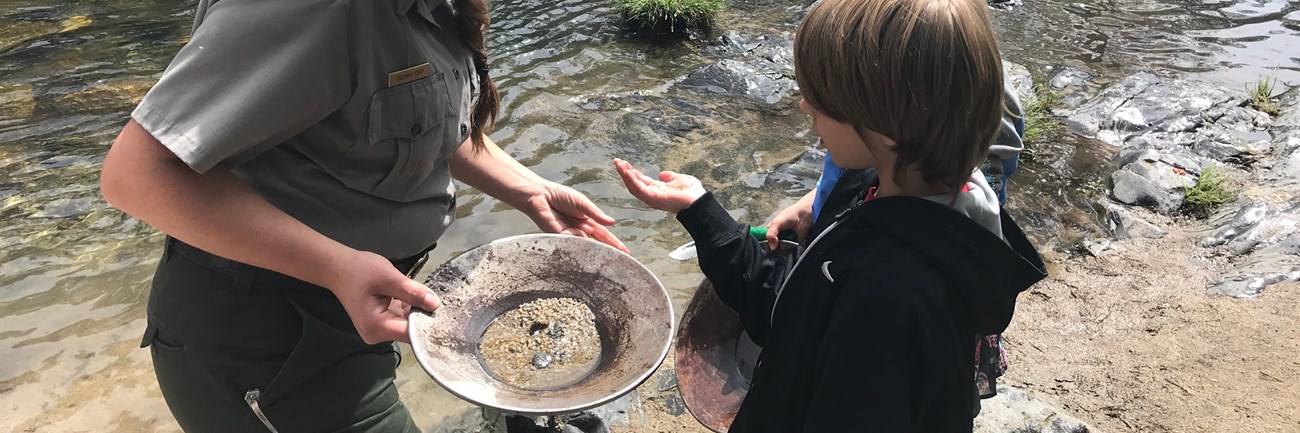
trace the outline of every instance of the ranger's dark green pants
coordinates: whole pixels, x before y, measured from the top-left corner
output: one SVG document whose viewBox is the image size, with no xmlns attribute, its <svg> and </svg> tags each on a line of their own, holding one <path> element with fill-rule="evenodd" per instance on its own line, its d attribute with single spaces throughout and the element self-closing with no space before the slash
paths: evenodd
<svg viewBox="0 0 1300 433">
<path fill-rule="evenodd" d="M 222 259 L 169 238 L 153 281 L 148 308 L 148 325 L 141 345 L 151 349 L 154 368 L 163 396 L 180 426 L 187 432 L 307 432 L 418 432 L 393 382 L 399 357 L 392 344 L 370 345 L 363 343 L 338 300 L 327 290 L 278 273 Z M 415 260 L 395 262 L 395 266 L 409 268 Z"/>
</svg>

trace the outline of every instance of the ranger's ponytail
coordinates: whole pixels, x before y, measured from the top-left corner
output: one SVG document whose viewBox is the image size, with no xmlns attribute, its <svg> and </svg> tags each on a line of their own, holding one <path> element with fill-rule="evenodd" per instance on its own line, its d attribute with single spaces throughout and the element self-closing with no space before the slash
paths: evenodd
<svg viewBox="0 0 1300 433">
<path fill-rule="evenodd" d="M 482 149 L 484 145 L 483 138 L 485 130 L 492 127 L 498 114 L 499 106 L 499 96 L 496 88 L 490 77 L 486 49 L 485 31 L 490 21 L 485 0 L 453 0 L 457 12 L 459 36 L 471 53 L 479 81 L 478 85 L 479 91 L 477 104 L 472 108 L 471 121 L 471 138 L 477 149 Z"/>
</svg>

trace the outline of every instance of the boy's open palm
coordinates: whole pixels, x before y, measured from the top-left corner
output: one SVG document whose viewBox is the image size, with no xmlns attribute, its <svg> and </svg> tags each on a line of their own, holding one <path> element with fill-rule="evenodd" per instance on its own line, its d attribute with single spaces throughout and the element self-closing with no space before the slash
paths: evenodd
<svg viewBox="0 0 1300 433">
<path fill-rule="evenodd" d="M 694 177 L 669 171 L 661 171 L 658 180 L 648 177 L 633 167 L 628 162 L 615 158 L 614 163 L 626 187 L 633 196 L 653 208 L 676 214 L 704 195 L 706 191 L 698 179 Z"/>
</svg>

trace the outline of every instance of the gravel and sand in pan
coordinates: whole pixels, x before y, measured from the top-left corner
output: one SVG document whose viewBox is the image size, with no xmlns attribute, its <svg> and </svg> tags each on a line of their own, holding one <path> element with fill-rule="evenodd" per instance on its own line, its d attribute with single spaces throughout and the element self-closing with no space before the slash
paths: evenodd
<svg viewBox="0 0 1300 433">
<path fill-rule="evenodd" d="M 493 321 L 484 333 L 479 349 L 490 372 L 506 383 L 523 388 L 542 390 L 559 388 L 580 380 L 592 371 L 598 362 L 601 346 L 599 335 L 595 327 L 594 314 L 584 303 L 571 298 L 544 298 L 525 303 L 507 312 Z"/>
</svg>

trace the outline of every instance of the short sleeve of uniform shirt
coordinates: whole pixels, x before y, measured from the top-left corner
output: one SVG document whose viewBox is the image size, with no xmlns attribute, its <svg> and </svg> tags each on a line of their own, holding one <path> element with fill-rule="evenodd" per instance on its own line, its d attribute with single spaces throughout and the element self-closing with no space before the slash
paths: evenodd
<svg viewBox="0 0 1300 433">
<path fill-rule="evenodd" d="M 194 170 L 202 173 L 222 163 L 233 167 L 281 143 L 333 113 L 348 100 L 353 88 L 349 57 L 349 31 L 345 5 L 336 0 L 303 0 L 281 1 L 253 0 L 201 0 L 201 4 L 193 35 L 133 113 L 132 118 Z"/>
</svg>

